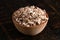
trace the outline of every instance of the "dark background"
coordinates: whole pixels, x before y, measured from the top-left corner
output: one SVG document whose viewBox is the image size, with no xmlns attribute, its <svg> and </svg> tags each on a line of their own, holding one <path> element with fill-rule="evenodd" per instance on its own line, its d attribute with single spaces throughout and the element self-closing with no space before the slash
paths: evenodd
<svg viewBox="0 0 60 40">
<path fill-rule="evenodd" d="M 60 1 L 58 0 L 0 0 L 0 40 L 60 40 Z M 39 34 L 35 36 L 28 36 L 21 33 L 15 28 L 11 18 L 13 12 L 20 8 L 20 7 L 29 6 L 27 5 L 31 6 L 29 5 L 34 5 L 46 10 L 49 16 L 49 21 L 45 29 Z"/>
</svg>

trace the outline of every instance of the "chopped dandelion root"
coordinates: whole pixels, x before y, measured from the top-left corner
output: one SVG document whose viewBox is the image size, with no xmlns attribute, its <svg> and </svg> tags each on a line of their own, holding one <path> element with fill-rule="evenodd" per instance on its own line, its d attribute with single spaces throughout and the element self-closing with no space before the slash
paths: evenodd
<svg viewBox="0 0 60 40">
<path fill-rule="evenodd" d="M 27 7 L 19 8 L 14 14 L 14 15 L 16 18 L 16 20 L 18 23 L 28 27 L 41 24 L 41 20 L 43 23 L 46 19 L 47 21 L 48 19 L 46 16 L 46 11 L 41 9 L 41 8 L 33 6 L 29 6 L 31 7 L 28 6 Z M 44 20 L 42 20 L 43 18 Z"/>
</svg>

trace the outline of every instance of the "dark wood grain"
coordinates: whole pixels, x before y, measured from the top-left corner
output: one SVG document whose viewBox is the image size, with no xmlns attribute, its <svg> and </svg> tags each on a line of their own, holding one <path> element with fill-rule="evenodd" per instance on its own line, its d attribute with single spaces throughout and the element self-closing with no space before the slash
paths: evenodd
<svg viewBox="0 0 60 40">
<path fill-rule="evenodd" d="M 0 40 L 60 40 L 60 0 L 0 0 Z M 17 9 L 21 7 L 27 6 L 30 5 L 28 6 L 33 5 L 34 5 L 46 10 L 49 16 L 49 21 L 45 29 L 39 34 L 35 36 L 31 36 L 25 35 L 19 32 L 15 27 L 12 21 L 11 17 L 13 12 L 17 10 Z"/>
</svg>

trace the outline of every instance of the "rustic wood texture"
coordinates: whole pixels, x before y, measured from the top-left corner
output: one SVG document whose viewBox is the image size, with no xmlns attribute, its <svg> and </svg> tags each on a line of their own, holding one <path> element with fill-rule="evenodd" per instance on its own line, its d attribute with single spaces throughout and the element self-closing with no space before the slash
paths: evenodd
<svg viewBox="0 0 60 40">
<path fill-rule="evenodd" d="M 60 40 L 60 0 L 0 0 L 0 40 Z M 18 8 L 26 6 L 28 5 L 31 6 L 29 5 L 34 5 L 46 10 L 49 16 L 49 21 L 45 29 L 39 34 L 35 36 L 28 36 L 21 33 L 16 29 L 12 21 L 11 17 L 13 12 L 17 10 Z"/>
</svg>

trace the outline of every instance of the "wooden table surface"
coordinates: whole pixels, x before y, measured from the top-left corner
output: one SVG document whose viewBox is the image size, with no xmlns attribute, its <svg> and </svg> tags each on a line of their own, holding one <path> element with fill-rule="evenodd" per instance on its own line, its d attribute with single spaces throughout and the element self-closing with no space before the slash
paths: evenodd
<svg viewBox="0 0 60 40">
<path fill-rule="evenodd" d="M 0 40 L 60 40 L 60 1 L 58 0 L 0 0 Z M 29 5 L 34 5 L 46 10 L 49 16 L 49 21 L 46 27 L 42 32 L 35 36 L 28 36 L 21 33 L 16 29 L 12 21 L 11 17 L 13 12 L 20 8 L 20 7 L 29 6 L 27 5 L 31 6 Z"/>
</svg>

